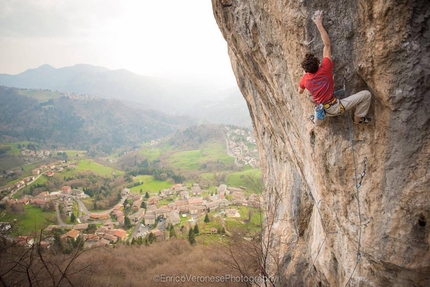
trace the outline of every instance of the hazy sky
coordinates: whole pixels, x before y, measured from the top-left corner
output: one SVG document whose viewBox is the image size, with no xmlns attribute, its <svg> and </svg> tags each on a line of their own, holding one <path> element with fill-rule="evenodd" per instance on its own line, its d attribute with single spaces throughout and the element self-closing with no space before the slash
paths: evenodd
<svg viewBox="0 0 430 287">
<path fill-rule="evenodd" d="M 46 64 L 59 68 L 81 63 L 101 66 L 111 69 L 126 69 L 141 75 L 195 79 L 199 81 L 214 80 L 222 87 L 236 86 L 227 53 L 227 46 L 218 28 L 214 19 L 210 0 L 156 0 L 152 1 L 146 0 L 0 0 L 0 73 L 15 74 Z"/>
</svg>

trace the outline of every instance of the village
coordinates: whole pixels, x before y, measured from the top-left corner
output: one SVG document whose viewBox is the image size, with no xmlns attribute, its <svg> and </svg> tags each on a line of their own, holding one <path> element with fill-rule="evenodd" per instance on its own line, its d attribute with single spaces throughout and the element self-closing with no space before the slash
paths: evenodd
<svg viewBox="0 0 430 287">
<path fill-rule="evenodd" d="M 128 189 L 122 189 L 120 202 L 110 209 L 102 212 L 89 212 L 80 199 L 87 197 L 81 190 L 73 189 L 69 186 L 63 186 L 58 192 L 44 192 L 34 197 L 26 195 L 19 199 L 10 199 L 6 202 L 12 205 L 16 204 L 23 205 L 31 204 L 40 208 L 52 202 L 56 205 L 57 225 L 49 225 L 42 230 L 46 235 L 50 235 L 54 229 L 61 229 L 65 232 L 61 235 L 62 240 L 83 240 L 85 248 L 115 244 L 119 242 L 131 242 L 133 238 L 145 237 L 151 233 L 158 240 L 167 240 L 169 235 L 166 229 L 166 225 L 177 226 L 181 221 L 181 217 L 192 223 L 196 222 L 201 219 L 210 211 L 219 211 L 219 215 L 225 217 L 240 217 L 239 211 L 234 206 L 244 205 L 256 208 L 260 207 L 260 197 L 252 193 L 247 199 L 242 189 L 229 187 L 223 184 L 218 187 L 215 193 L 202 196 L 204 192 L 196 182 L 189 188 L 181 184 L 176 184 L 167 189 L 161 190 L 157 195 L 153 195 L 147 198 L 142 194 L 133 193 Z M 13 240 L 22 245 L 32 245 L 37 236 L 28 236 L 18 236 Z M 74 216 L 74 202 L 78 207 L 78 215 L 76 219 L 76 224 L 65 224 L 61 218 L 63 216 Z M 54 237 L 47 236 L 41 244 L 46 247 L 53 243 Z M 0 226 L 1 231 L 10 228 L 12 223 L 2 222 Z M 159 201 L 170 199 L 170 203 L 160 206 Z M 220 230 L 210 229 L 210 233 L 216 233 Z M 126 226 L 126 217 L 132 226 Z"/>
<path fill-rule="evenodd" d="M 16 198 L 15 194 L 35 182 L 42 176 L 49 178 L 60 172 L 77 169 L 77 162 L 68 160 L 65 152 L 61 151 L 42 150 L 38 151 L 23 145 L 19 154 L 28 162 L 33 162 L 46 157 L 50 157 L 54 154 L 64 158 L 48 164 L 43 164 L 31 171 L 31 175 L 20 179 L 9 185 L 1 188 L 0 204 L 6 204 L 10 206 L 24 206 L 28 205 L 45 210 L 55 210 L 57 223 L 44 227 L 43 232 L 46 238 L 42 245 L 49 246 L 54 240 L 52 234 L 61 230 L 61 240 L 83 240 L 85 247 L 101 246 L 115 244 L 121 242 L 132 242 L 133 239 L 144 238 L 150 235 L 158 240 L 165 240 L 169 238 L 168 226 L 174 226 L 183 225 L 185 221 L 190 226 L 201 220 L 211 211 L 217 211 L 217 215 L 221 218 L 241 218 L 237 206 L 248 206 L 254 208 L 260 208 L 261 197 L 253 193 L 246 197 L 244 188 L 230 187 L 224 184 L 219 185 L 215 190 L 203 190 L 197 182 L 188 186 L 181 184 L 174 184 L 169 188 L 160 190 L 156 193 L 148 194 L 133 192 L 125 187 L 121 192 L 119 201 L 111 208 L 107 210 L 88 210 L 83 201 L 89 197 L 84 191 L 64 184 L 58 191 L 44 191 L 34 196 L 26 194 Z M 243 129 L 225 127 L 225 137 L 228 155 L 234 157 L 236 166 L 243 166 L 247 164 L 254 168 L 259 167 L 258 155 L 251 132 Z M 37 236 L 26 235 L 17 236 L 14 240 L 19 244 L 26 245 L 32 243 Z M 0 222 L 0 231 L 7 231 L 13 223 L 9 222 Z M 218 233 L 219 229 L 211 228 L 209 233 Z"/>
</svg>

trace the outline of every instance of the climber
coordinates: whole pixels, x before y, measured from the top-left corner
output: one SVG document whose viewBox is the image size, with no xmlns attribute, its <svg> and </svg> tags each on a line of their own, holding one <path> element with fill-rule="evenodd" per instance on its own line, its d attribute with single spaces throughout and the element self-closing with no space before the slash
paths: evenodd
<svg viewBox="0 0 430 287">
<path fill-rule="evenodd" d="M 323 59 L 321 65 L 319 59 L 313 54 L 307 53 L 301 65 L 305 72 L 300 81 L 298 92 L 302 94 L 306 88 L 310 93 L 312 98 L 312 102 L 316 105 L 315 110 L 315 116 L 310 117 L 316 125 L 321 124 L 325 114 L 329 116 L 336 116 L 342 114 L 345 110 L 349 110 L 355 107 L 354 120 L 354 124 L 366 124 L 371 122 L 371 118 L 367 117 L 367 113 L 370 106 L 371 98 L 371 93 L 365 90 L 340 100 L 335 97 L 334 93 L 333 68 L 333 63 L 331 59 L 331 46 L 330 39 L 322 23 L 322 11 L 316 11 L 312 19 L 320 33 L 324 45 L 323 52 Z"/>
<path fill-rule="evenodd" d="M 223 7 L 228 7 L 233 5 L 230 3 L 229 4 L 227 0 L 220 0 L 221 3 Z"/>
</svg>

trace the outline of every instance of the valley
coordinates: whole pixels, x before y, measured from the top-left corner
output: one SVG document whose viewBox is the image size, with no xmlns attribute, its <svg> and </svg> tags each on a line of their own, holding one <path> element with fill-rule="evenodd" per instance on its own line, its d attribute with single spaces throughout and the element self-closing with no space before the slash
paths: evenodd
<svg viewBox="0 0 430 287">
<path fill-rule="evenodd" d="M 262 217 L 260 206 L 262 188 L 258 157 L 254 140 L 249 130 L 231 126 L 201 125 L 189 127 L 166 138 L 145 143 L 140 147 L 103 157 L 91 157 L 87 151 L 43 148 L 32 142 L 11 143 L 5 146 L 5 155 L 27 164 L 2 172 L 2 192 L 0 221 L 3 226 L 13 226 L 11 236 L 17 240 L 33 238 L 41 229 L 48 238 L 53 238 L 52 232 L 60 233 L 63 241 L 82 239 L 87 247 L 125 243 L 136 244 L 167 240 L 172 236 L 187 239 L 189 234 L 183 234 L 183 230 L 199 226 L 200 234 L 224 234 L 234 227 L 245 227 L 256 232 L 260 230 Z M 55 240 L 43 242 L 47 245 L 54 244 Z"/>
</svg>

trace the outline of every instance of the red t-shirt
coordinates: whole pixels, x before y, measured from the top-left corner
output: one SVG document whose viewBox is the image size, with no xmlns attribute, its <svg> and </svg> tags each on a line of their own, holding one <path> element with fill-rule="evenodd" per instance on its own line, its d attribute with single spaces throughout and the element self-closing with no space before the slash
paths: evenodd
<svg viewBox="0 0 430 287">
<path fill-rule="evenodd" d="M 333 75 L 333 62 L 325 56 L 317 72 L 313 74 L 311 73 L 305 73 L 302 78 L 300 82 L 300 89 L 305 89 L 306 88 L 311 94 L 314 102 L 318 104 L 322 103 L 324 104 L 329 102 L 333 97 L 334 90 Z"/>
</svg>

